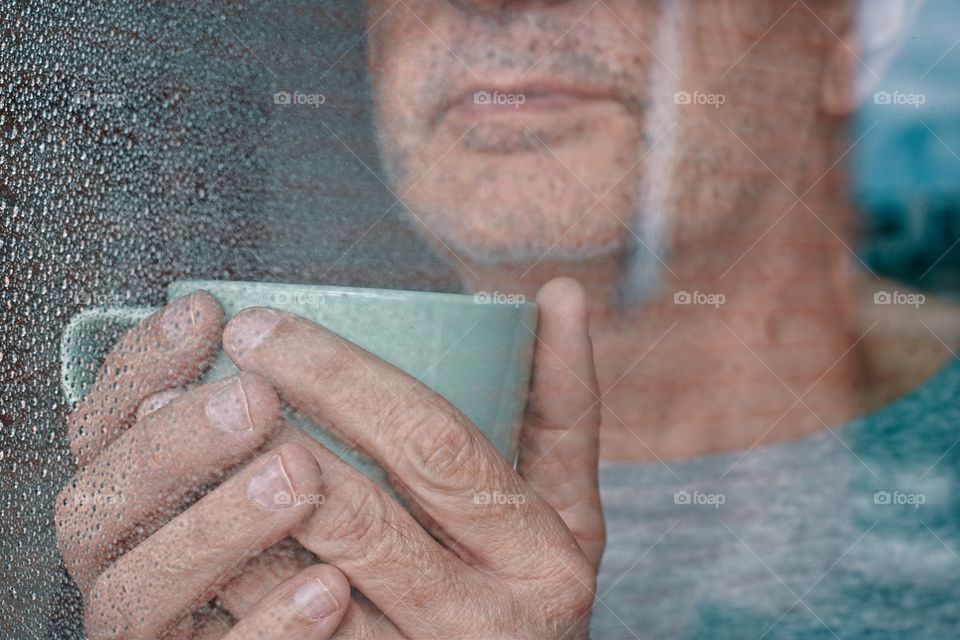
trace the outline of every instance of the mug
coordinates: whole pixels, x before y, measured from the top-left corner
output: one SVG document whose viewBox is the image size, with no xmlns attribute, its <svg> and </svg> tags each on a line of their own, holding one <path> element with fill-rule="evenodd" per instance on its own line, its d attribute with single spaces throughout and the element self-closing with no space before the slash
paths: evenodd
<svg viewBox="0 0 960 640">
<path fill-rule="evenodd" d="M 470 419 L 508 461 L 514 462 L 525 404 L 536 337 L 537 305 L 518 296 L 480 293 L 474 295 L 261 282 L 184 280 L 171 283 L 165 291 L 168 302 L 198 290 L 206 290 L 218 300 L 228 320 L 245 308 L 264 306 L 292 313 L 322 325 L 396 367 L 437 392 Z M 62 387 L 68 403 L 76 403 L 92 387 L 99 365 L 122 333 L 159 309 L 147 306 L 98 306 L 79 313 L 68 323 L 61 341 Z M 281 411 L 287 420 L 312 436 L 360 471 L 390 491 L 383 469 L 285 405 Z M 235 374 L 238 370 L 222 349 L 200 381 L 209 382 Z"/>
</svg>

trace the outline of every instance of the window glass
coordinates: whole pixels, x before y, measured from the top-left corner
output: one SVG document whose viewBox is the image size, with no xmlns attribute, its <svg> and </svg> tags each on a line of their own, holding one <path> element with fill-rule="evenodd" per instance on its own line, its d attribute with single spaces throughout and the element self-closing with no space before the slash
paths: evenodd
<svg viewBox="0 0 960 640">
<path fill-rule="evenodd" d="M 686 272 L 671 261 L 685 242 L 724 275 L 779 235 L 778 219 L 808 221 L 789 232 L 843 245 L 837 252 L 853 271 L 952 302 L 960 285 L 960 45 L 960 8 L 949 0 L 870 2 L 727 0 L 508 3 L 449 0 L 157 2 L 28 0 L 0 5 L 0 635 L 12 638 L 82 637 L 83 615 L 79 588 L 65 570 L 54 523 L 56 498 L 78 469 L 65 426 L 78 398 L 65 393 L 62 341 L 70 319 L 90 309 L 157 307 L 165 302 L 165 286 L 178 279 L 284 282 L 447 292 L 494 291 L 505 276 L 489 266 L 505 256 L 518 257 L 524 277 L 563 255 L 581 265 L 609 252 L 624 270 L 615 295 L 620 305 L 641 305 Z M 525 125 L 526 133 L 466 126 L 429 138 L 440 126 L 417 111 L 462 85 L 484 92 L 482 69 L 510 70 L 512 65 L 569 76 L 580 82 L 609 80 L 639 124 L 597 110 L 598 127 L 563 124 L 563 135 Z M 865 406 L 873 410 L 900 397 L 955 356 L 956 328 L 947 314 L 937 323 L 889 329 L 873 378 L 879 391 Z M 796 53 L 835 48 L 850 24 L 856 49 L 845 86 L 824 89 L 810 80 L 828 64 L 820 57 L 805 66 Z M 803 118 L 822 117 L 820 90 L 843 94 L 831 103 L 849 119 L 816 157 L 801 138 L 824 131 Z M 105 322 L 82 375 L 92 380 L 98 362 L 131 323 Z M 722 217 L 766 190 L 772 193 L 767 217 Z M 898 375 L 902 354 L 919 346 L 929 352 L 917 376 Z M 502 168 L 488 158 L 522 148 L 539 159 Z M 851 195 L 854 212 L 848 221 L 828 206 L 834 194 Z M 663 364 L 672 374 L 704 373 L 694 358 Z M 741 223 L 744 241 L 735 252 L 716 240 Z M 571 155 L 553 153 L 575 135 L 589 141 Z M 583 4 L 580 21 L 552 5 Z M 483 100 L 517 100 L 491 86 Z M 455 149 L 466 148 L 483 161 L 457 161 Z M 834 425 L 863 414 L 839 412 Z M 541 85 L 522 100 L 543 100 Z M 612 346 L 598 357 L 624 359 Z M 819 268 L 814 259 L 785 269 Z M 810 195 L 812 207 L 790 205 Z M 529 49 L 502 53 L 520 41 Z"/>
</svg>

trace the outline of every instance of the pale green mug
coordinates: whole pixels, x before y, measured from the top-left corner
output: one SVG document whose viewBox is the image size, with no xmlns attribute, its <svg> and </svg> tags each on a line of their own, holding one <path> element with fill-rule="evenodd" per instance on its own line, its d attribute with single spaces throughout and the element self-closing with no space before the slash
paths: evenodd
<svg viewBox="0 0 960 640">
<path fill-rule="evenodd" d="M 228 319 L 245 308 L 263 306 L 293 313 L 322 325 L 411 375 L 447 399 L 477 426 L 511 464 L 516 456 L 519 430 L 525 406 L 534 347 L 538 307 L 518 296 L 484 292 L 472 295 L 274 283 L 184 280 L 171 283 L 166 290 L 168 302 L 198 290 L 206 290 L 219 301 Z M 85 310 L 70 320 L 61 340 L 62 385 L 67 401 L 74 404 L 90 389 L 99 366 L 121 333 L 158 309 L 152 306 L 101 306 Z M 285 407 L 285 417 L 386 488 L 385 474 L 378 466 L 349 449 L 323 429 Z M 222 350 L 201 380 L 206 382 L 230 376 L 238 370 Z"/>
</svg>

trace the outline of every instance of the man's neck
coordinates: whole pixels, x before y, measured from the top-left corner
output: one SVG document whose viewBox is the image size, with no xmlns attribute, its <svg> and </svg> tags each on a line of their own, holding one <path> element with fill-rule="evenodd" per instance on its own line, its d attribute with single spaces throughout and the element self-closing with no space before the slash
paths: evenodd
<svg viewBox="0 0 960 640">
<path fill-rule="evenodd" d="M 531 298 L 542 283 L 555 275 L 570 275 L 583 281 L 592 299 L 591 329 L 604 409 L 600 456 L 606 459 L 652 460 L 688 457 L 789 440 L 840 424 L 858 414 L 857 386 L 860 372 L 853 277 L 840 229 L 827 231 L 811 212 L 796 210 L 772 229 L 743 227 L 712 233 L 708 247 L 696 239 L 678 242 L 665 264 L 659 293 L 626 307 L 622 299 L 625 258 L 614 256 L 581 264 L 553 264 L 545 258 L 532 269 L 478 268 L 464 278 L 470 289 L 520 292 Z"/>
<path fill-rule="evenodd" d="M 859 365 L 850 304 L 852 297 L 830 284 L 838 284 L 844 277 L 806 266 L 777 274 L 776 259 L 785 260 L 787 251 L 771 253 L 757 247 L 722 278 L 716 273 L 694 275 L 677 271 L 657 297 L 625 313 L 598 318 L 592 332 L 604 407 L 603 457 L 610 459 L 670 459 L 748 448 L 759 444 L 793 439 L 843 422 L 856 415 Z"/>
</svg>

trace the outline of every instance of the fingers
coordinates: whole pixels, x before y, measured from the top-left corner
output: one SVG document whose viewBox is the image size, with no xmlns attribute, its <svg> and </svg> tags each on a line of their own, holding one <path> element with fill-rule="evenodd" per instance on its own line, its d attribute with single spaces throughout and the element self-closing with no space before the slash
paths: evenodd
<svg viewBox="0 0 960 640">
<path fill-rule="evenodd" d="M 605 542 L 605 532 L 598 486 L 598 442 L 600 419 L 600 396 L 593 362 L 592 347 L 588 331 L 589 304 L 585 291 L 576 281 L 568 278 L 558 278 L 546 284 L 536 297 L 540 310 L 537 330 L 538 338 L 535 354 L 527 412 L 521 435 L 518 470 L 526 480 L 559 514 L 595 567 L 599 566 Z"/>
<path fill-rule="evenodd" d="M 317 563 L 315 556 L 291 539 L 277 544 L 246 564 L 239 575 L 219 592 L 217 600 L 220 605 L 236 618 L 243 619 L 272 591 L 277 591 L 277 586 Z M 385 640 L 404 637 L 390 620 L 358 592 L 347 606 L 336 633 L 338 640 L 375 638 Z"/>
<path fill-rule="evenodd" d="M 68 418 L 67 424 L 71 450 L 81 466 L 85 465 L 132 423 L 138 406 L 144 398 L 159 391 L 184 384 L 198 375 L 216 352 L 223 323 L 223 312 L 214 298 L 207 293 L 200 291 L 175 301 L 143 321 L 124 335 L 107 357 L 90 392 L 77 406 Z"/>
<path fill-rule="evenodd" d="M 167 627 L 210 599 L 215 592 L 245 561 L 284 538 L 314 510 L 314 502 L 301 497 L 320 495 L 320 474 L 316 461 L 310 453 L 298 446 L 284 445 L 260 457 L 109 567 L 96 581 L 85 600 L 87 632 L 91 638 L 128 638 L 157 637 Z"/>
<path fill-rule="evenodd" d="M 324 473 L 324 500 L 310 518 L 293 532 L 299 541 L 325 561 L 336 565 L 379 611 L 372 619 L 366 613 L 354 622 L 348 614 L 337 637 L 344 633 L 344 627 L 357 627 L 356 634 L 341 637 L 393 637 L 392 633 L 373 625 L 382 625 L 381 614 L 405 637 L 464 637 L 465 628 L 476 637 L 519 637 L 538 624 L 532 619 L 538 617 L 559 628 L 584 618 L 593 602 L 595 571 L 570 537 L 566 547 L 554 548 L 548 558 L 539 547 L 519 544 L 524 537 L 521 530 L 505 551 L 514 551 L 517 576 L 509 581 L 471 565 L 472 557 L 466 562 L 432 540 L 410 514 L 372 482 L 301 431 L 284 426 L 276 439 L 301 443 L 316 456 Z M 502 612 L 509 611 L 519 602 L 537 602 L 537 610 L 515 628 L 509 616 L 501 617 Z M 548 548 L 555 545 L 547 531 L 537 531 L 538 522 L 533 519 L 529 525 Z M 537 557 L 536 566 L 529 560 Z"/>
<path fill-rule="evenodd" d="M 335 565 L 347 575 L 351 582 L 406 634 L 413 637 L 429 635 L 431 629 L 454 628 L 462 621 L 449 619 L 450 615 L 460 615 L 446 600 L 451 595 L 484 597 L 491 603 L 498 595 L 490 590 L 485 592 L 486 576 L 462 562 L 450 551 L 439 544 L 395 501 L 378 486 L 299 429 L 287 426 L 282 429 L 276 441 L 300 444 L 316 457 L 323 471 L 324 497 L 315 514 L 294 531 L 294 535 L 301 544 L 325 561 Z"/>
<path fill-rule="evenodd" d="M 273 589 L 282 582 L 295 575 L 300 571 L 317 563 L 317 558 L 293 539 L 285 539 L 249 561 L 243 566 L 238 575 L 220 589 L 216 601 L 236 618 L 242 618 Z"/>
<path fill-rule="evenodd" d="M 141 538 L 178 512 L 198 488 L 223 477 L 228 469 L 246 459 L 272 435 L 279 423 L 279 400 L 269 384 L 254 374 L 242 373 L 238 376 L 191 389 L 157 410 L 149 413 L 133 427 L 126 431 L 93 461 L 80 470 L 58 497 L 56 512 L 57 535 L 66 566 L 81 588 L 109 561 L 139 540 L 129 538 L 135 533 Z"/>
<path fill-rule="evenodd" d="M 332 637 L 346 612 L 350 599 L 350 586 L 345 576 L 332 565 L 316 565 L 306 569 L 276 587 L 244 617 L 240 620 L 226 636 L 224 640 L 261 640 L 265 638 L 282 638 L 286 640 L 321 640 Z"/>
<path fill-rule="evenodd" d="M 440 396 L 392 366 L 319 326 L 291 315 L 264 309 L 249 309 L 236 316 L 224 330 L 224 347 L 240 368 L 255 372 L 270 380 L 282 398 L 318 424 L 330 425 L 348 445 L 357 445 L 384 467 L 443 529 L 473 555 L 474 559 L 507 574 L 543 571 L 542 556 L 554 557 L 575 542 L 557 515 L 519 477 L 483 435 L 464 416 Z M 478 491 L 497 500 L 477 502 Z M 519 560 L 517 549 L 526 550 Z"/>
</svg>

